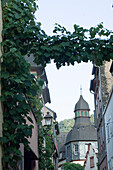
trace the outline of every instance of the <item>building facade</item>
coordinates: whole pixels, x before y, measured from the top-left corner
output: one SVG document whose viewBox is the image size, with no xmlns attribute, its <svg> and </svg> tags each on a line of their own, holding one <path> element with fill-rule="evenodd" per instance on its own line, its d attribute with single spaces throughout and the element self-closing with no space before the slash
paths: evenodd
<svg viewBox="0 0 113 170">
<path fill-rule="evenodd" d="M 52 153 L 53 151 L 52 156 L 52 162 L 54 166 L 55 170 L 59 169 L 58 168 L 58 148 L 57 135 L 59 135 L 60 131 L 59 133 L 59 129 L 58 122 L 56 120 L 57 116 L 56 112 L 55 112 L 46 106 L 44 108 L 44 113 L 43 126 L 46 125 L 47 125 L 45 118 L 51 118 L 51 124 L 50 122 L 51 126 L 51 130 L 52 134 L 53 134 L 51 140 L 52 138 L 53 144 L 53 150 Z"/>
<path fill-rule="evenodd" d="M 31 112 L 29 113 L 29 117 L 32 119 L 34 128 L 32 130 L 32 136 L 29 140 L 30 144 L 29 142 L 30 149 L 29 151 L 25 149 L 23 145 L 22 144 L 20 148 L 23 156 L 23 159 L 19 164 L 20 169 L 18 170 L 37 170 L 39 169 L 38 164 L 39 155 L 38 154 L 38 133 L 39 127 L 37 123 L 37 118 L 33 111 L 32 107 L 31 110 Z M 41 95 L 37 93 L 37 97 L 41 97 L 43 101 L 43 108 L 44 108 L 46 103 L 50 103 L 50 96 L 48 86 L 48 82 L 45 70 L 41 65 L 36 65 L 34 62 L 34 58 L 32 54 L 30 57 L 26 56 L 25 59 L 30 63 L 31 67 L 31 74 L 32 74 L 37 77 L 43 80 L 44 84 L 43 85 L 43 89 L 42 96 L 38 96 L 38 95 Z M 31 124 L 27 119 L 26 122 L 29 126 Z M 41 116 L 44 117 L 44 115 Z M 43 109 L 42 110 L 43 112 Z"/>
<path fill-rule="evenodd" d="M 97 128 L 98 145 L 99 153 L 99 166 L 100 170 L 106 169 L 105 170 L 109 169 L 108 168 L 107 159 L 106 140 L 106 128 L 105 115 L 104 111 L 107 103 L 108 102 L 109 94 L 113 84 L 113 78 L 110 72 L 110 68 L 112 61 L 108 62 L 104 62 L 102 66 L 98 67 L 94 65 L 93 68 L 92 74 L 94 75 L 94 79 L 92 80 L 91 81 L 90 91 L 94 94 L 95 112 L 95 120 Z"/>
<path fill-rule="evenodd" d="M 70 162 L 77 163 L 81 164 L 83 166 L 85 160 L 86 160 L 85 156 L 88 149 L 88 144 L 91 143 L 93 147 L 97 149 L 97 135 L 95 126 L 91 124 L 90 120 L 89 111 L 90 111 L 88 103 L 85 101 L 82 95 L 80 95 L 79 101 L 76 103 L 74 111 L 75 113 L 75 123 L 73 127 L 69 133 L 68 132 L 67 137 L 65 143 L 65 152 L 66 162 Z"/>
<path fill-rule="evenodd" d="M 58 164 L 59 170 L 61 170 L 64 163 L 66 163 L 66 158 L 65 147 L 65 143 L 67 136 L 68 132 L 60 132 L 60 133 L 57 138 L 58 144 L 59 157 L 59 161 Z"/>
<path fill-rule="evenodd" d="M 98 151 L 96 149 L 95 150 L 91 144 L 88 144 L 88 150 L 86 154 L 86 161 L 84 163 L 84 167 L 83 165 L 84 169 L 85 170 L 98 170 L 98 165 L 97 167 L 98 161 L 97 155 Z"/>
<path fill-rule="evenodd" d="M 104 110 L 105 124 L 106 140 L 106 144 L 107 160 L 108 170 L 109 170 L 113 169 L 113 85 L 108 99 L 108 100 L 107 104 Z"/>
<path fill-rule="evenodd" d="M 31 118 L 33 122 L 33 126 L 34 126 L 32 130 L 32 137 L 28 139 L 29 143 L 29 148 L 31 149 L 27 150 L 22 143 L 21 145 L 20 143 L 20 149 L 23 157 L 21 162 L 20 160 L 18 163 L 18 166 L 19 170 L 36 170 L 40 169 L 38 167 L 38 157 L 39 159 L 38 150 L 38 133 L 37 133 L 38 131 L 37 120 L 35 116 L 35 115 L 31 109 L 31 113 L 30 111 L 29 116 Z M 32 125 L 31 122 L 30 123 L 28 119 L 26 119 L 26 124 L 31 125 Z"/>
<path fill-rule="evenodd" d="M 79 101 L 76 103 L 74 111 L 75 113 L 75 124 L 71 131 L 68 133 L 65 145 L 66 151 L 66 162 L 71 162 L 78 163 L 82 165 L 84 164 L 86 154 L 88 146 L 89 143 L 93 143 L 92 144 L 96 149 L 97 147 L 97 136 L 95 127 L 92 125 L 91 125 L 89 113 L 89 106 L 87 102 L 84 99 L 82 95 L 80 95 Z"/>
</svg>

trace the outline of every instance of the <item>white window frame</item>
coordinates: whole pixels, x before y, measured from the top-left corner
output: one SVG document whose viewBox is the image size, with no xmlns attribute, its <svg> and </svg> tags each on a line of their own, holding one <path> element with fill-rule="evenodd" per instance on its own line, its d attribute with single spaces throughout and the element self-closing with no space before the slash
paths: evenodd
<svg viewBox="0 0 113 170">
<path fill-rule="evenodd" d="M 74 144 L 74 155 L 78 155 L 78 144 Z"/>
</svg>

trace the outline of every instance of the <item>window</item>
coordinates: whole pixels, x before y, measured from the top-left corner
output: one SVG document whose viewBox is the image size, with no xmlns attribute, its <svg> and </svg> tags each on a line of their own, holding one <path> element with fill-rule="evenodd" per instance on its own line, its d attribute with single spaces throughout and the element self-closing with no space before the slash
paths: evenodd
<svg viewBox="0 0 113 170">
<path fill-rule="evenodd" d="M 78 116 L 80 116 L 79 110 L 78 112 Z"/>
<path fill-rule="evenodd" d="M 107 138 L 108 144 L 110 140 L 110 136 L 109 127 L 109 122 L 107 125 Z"/>
<path fill-rule="evenodd" d="M 90 157 L 90 168 L 93 168 L 94 166 L 94 156 Z"/>
<path fill-rule="evenodd" d="M 60 151 L 59 159 L 62 159 L 62 153 Z"/>
<path fill-rule="evenodd" d="M 87 111 L 85 111 L 85 116 L 87 116 Z"/>
<path fill-rule="evenodd" d="M 81 111 L 81 116 L 83 116 L 83 111 Z"/>
<path fill-rule="evenodd" d="M 67 149 L 67 157 L 70 157 L 70 146 L 68 146 Z"/>
<path fill-rule="evenodd" d="M 111 166 L 113 169 L 113 156 L 111 159 Z"/>
<path fill-rule="evenodd" d="M 78 153 L 78 144 L 75 144 L 74 147 L 74 154 L 77 155 Z"/>
</svg>

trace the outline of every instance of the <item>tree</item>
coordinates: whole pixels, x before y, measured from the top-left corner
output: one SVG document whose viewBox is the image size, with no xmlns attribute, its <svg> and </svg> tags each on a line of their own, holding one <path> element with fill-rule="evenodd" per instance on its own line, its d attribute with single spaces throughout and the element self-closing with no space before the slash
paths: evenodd
<svg viewBox="0 0 113 170">
<path fill-rule="evenodd" d="M 83 170 L 83 167 L 79 164 L 78 164 L 67 162 L 68 163 L 64 163 L 64 164 L 63 167 L 64 165 L 64 170 Z"/>
</svg>

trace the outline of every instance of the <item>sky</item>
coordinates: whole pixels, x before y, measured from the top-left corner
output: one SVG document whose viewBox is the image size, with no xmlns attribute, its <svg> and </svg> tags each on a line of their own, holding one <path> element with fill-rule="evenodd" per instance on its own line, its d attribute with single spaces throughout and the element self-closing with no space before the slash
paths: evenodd
<svg viewBox="0 0 113 170">
<path fill-rule="evenodd" d="M 104 27 L 110 30 L 113 30 L 113 9 L 112 7 L 113 1 L 111 0 L 59 0 L 38 0 L 39 9 L 36 13 L 36 18 L 39 23 L 40 21 L 42 25 L 41 27 L 48 35 L 52 35 L 52 32 L 56 23 L 57 23 L 63 26 L 68 30 L 72 32 L 73 30 L 73 25 L 76 24 L 81 26 L 85 28 L 89 28 L 103 22 Z M 74 108 L 76 103 L 79 99 L 80 95 L 80 88 L 82 85 L 82 94 L 84 98 L 88 103 L 90 108 L 90 114 L 93 114 L 94 106 L 94 98 L 93 94 L 91 94 L 89 90 L 90 86 L 90 82 L 93 78 L 92 73 L 92 65 L 90 62 L 86 63 L 77 64 L 76 62 L 74 66 L 65 66 L 61 67 L 58 71 L 57 69 L 53 62 L 52 63 L 47 65 L 46 70 L 48 81 L 48 85 L 50 93 L 51 100 L 51 104 L 46 104 L 46 106 L 53 110 L 53 111 L 57 113 L 57 120 L 60 121 L 66 119 L 74 118 Z"/>
</svg>

